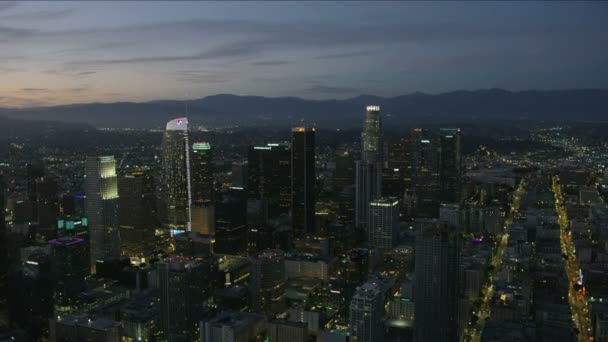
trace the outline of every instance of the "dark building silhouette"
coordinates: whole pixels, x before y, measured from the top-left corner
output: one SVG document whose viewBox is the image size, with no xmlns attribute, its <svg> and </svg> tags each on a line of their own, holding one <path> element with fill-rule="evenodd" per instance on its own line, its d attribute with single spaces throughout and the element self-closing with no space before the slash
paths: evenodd
<svg viewBox="0 0 608 342">
<path fill-rule="evenodd" d="M 213 258 L 205 256 L 194 258 L 175 257 L 158 263 L 158 269 L 160 296 L 161 328 L 166 338 L 170 341 L 194 341 L 199 322 L 204 318 L 207 310 L 205 303 L 214 294 L 215 283 L 214 279 L 216 268 Z"/>
<path fill-rule="evenodd" d="M 456 128 L 440 128 L 439 145 L 439 192 L 441 203 L 459 203 L 462 190 L 461 178 L 462 174 L 461 147 L 461 136 L 460 129 Z"/>
<path fill-rule="evenodd" d="M 250 146 L 248 152 L 248 174 L 247 189 L 248 199 L 263 200 L 268 204 L 268 217 L 272 218 L 289 213 L 291 205 L 291 153 L 288 146 L 272 143 L 264 146 Z"/>
<path fill-rule="evenodd" d="M 315 213 L 315 183 L 316 179 L 315 174 L 315 128 L 309 128 L 300 126 L 292 129 L 291 173 L 292 219 L 292 226 L 296 237 L 308 233 L 314 232 L 315 227 L 314 223 Z"/>
<path fill-rule="evenodd" d="M 437 341 L 458 341 L 457 326 L 456 296 L 458 291 L 458 238 L 455 233 L 446 226 L 440 226 L 435 223 L 430 223 L 421 226 L 416 237 L 415 260 L 415 319 L 414 334 L 416 342 Z"/>
<path fill-rule="evenodd" d="M 75 304 L 80 293 L 85 290 L 85 278 L 88 276 L 90 268 L 87 242 L 83 239 L 78 237 L 64 237 L 49 241 L 50 249 L 50 259 L 53 284 L 55 307 L 60 311 L 67 311 Z"/>
<path fill-rule="evenodd" d="M 154 250 L 155 246 L 154 230 L 156 226 L 156 198 L 154 192 L 154 184 L 153 179 L 149 171 L 136 171 L 119 177 L 118 181 L 119 203 L 119 220 L 121 240 L 121 254 L 127 256 L 147 256 Z"/>
</svg>

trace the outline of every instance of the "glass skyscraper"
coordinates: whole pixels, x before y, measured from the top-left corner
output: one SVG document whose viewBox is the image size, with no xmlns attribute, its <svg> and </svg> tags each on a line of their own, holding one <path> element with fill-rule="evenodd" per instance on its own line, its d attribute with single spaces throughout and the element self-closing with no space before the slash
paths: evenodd
<svg viewBox="0 0 608 342">
<path fill-rule="evenodd" d="M 187 118 L 177 118 L 168 122 L 163 137 L 161 149 L 162 157 L 161 183 L 163 198 L 164 221 L 170 227 L 176 229 L 183 229 L 190 230 L 190 207 L 192 198 L 190 178 L 190 167 L 188 125 Z"/>
<path fill-rule="evenodd" d="M 118 193 L 116 169 L 116 163 L 113 156 L 95 156 L 86 158 L 85 172 L 86 176 L 84 186 L 86 198 L 85 203 L 85 209 L 89 225 L 90 255 L 91 269 L 95 273 L 95 265 L 97 260 L 101 260 L 109 257 L 119 257 L 120 253 L 120 240 L 118 218 Z"/>
</svg>

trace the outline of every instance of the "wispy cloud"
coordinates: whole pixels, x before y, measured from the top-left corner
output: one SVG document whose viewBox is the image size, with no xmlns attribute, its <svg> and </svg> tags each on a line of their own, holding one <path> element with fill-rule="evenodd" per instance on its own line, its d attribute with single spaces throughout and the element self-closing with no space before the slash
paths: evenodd
<svg viewBox="0 0 608 342">
<path fill-rule="evenodd" d="M 92 71 L 86 71 L 82 72 L 79 72 L 75 75 L 82 76 L 86 76 L 95 74 L 98 72 Z"/>
<path fill-rule="evenodd" d="M 262 48 L 253 44 L 245 42 L 239 42 L 218 46 L 213 48 L 196 54 L 184 55 L 146 56 L 126 58 L 89 60 L 77 61 L 70 63 L 76 65 L 100 65 L 123 64 L 152 63 L 159 62 L 187 61 L 206 60 L 228 58 L 235 58 L 247 56 L 252 56 L 260 53 Z"/>
<path fill-rule="evenodd" d="M 283 60 L 268 60 L 266 61 L 258 61 L 249 63 L 252 65 L 259 66 L 278 66 L 290 64 L 292 63 L 291 61 Z"/>
<path fill-rule="evenodd" d="M 49 20 L 60 19 L 68 16 L 73 13 L 75 9 L 71 8 L 66 9 L 41 11 L 10 14 L 0 15 L 0 20 L 16 20 L 20 21 L 31 20 Z"/>
<path fill-rule="evenodd" d="M 375 51 L 373 50 L 366 50 L 362 51 L 356 51 L 340 53 L 326 54 L 315 57 L 315 59 L 338 59 L 354 57 L 366 56 L 371 54 Z"/>
<path fill-rule="evenodd" d="M 51 90 L 47 88 L 22 88 L 21 91 L 29 93 L 44 92 L 50 92 Z"/>
<path fill-rule="evenodd" d="M 177 74 L 176 80 L 179 82 L 186 82 L 198 84 L 225 83 L 230 81 L 226 73 L 216 72 L 218 71 L 202 70 L 180 70 L 176 72 Z"/>
</svg>

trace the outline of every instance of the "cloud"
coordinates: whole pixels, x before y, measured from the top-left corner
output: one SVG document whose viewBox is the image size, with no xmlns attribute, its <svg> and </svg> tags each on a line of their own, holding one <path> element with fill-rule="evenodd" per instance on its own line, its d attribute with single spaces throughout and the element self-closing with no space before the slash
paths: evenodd
<svg viewBox="0 0 608 342">
<path fill-rule="evenodd" d="M 18 4 L 18 2 L 16 1 L 3 1 L 1 2 L 0 3 L 0 12 L 16 7 Z"/>
<path fill-rule="evenodd" d="M 124 64 L 153 63 L 158 62 L 188 61 L 203 60 L 230 58 L 235 58 L 255 55 L 260 53 L 262 49 L 261 47 L 245 42 L 237 42 L 218 46 L 200 53 L 187 55 L 146 56 L 127 58 L 108 59 L 88 60 L 71 62 L 71 64 L 78 65 L 101 65 Z"/>
<path fill-rule="evenodd" d="M 292 63 L 291 61 L 281 60 L 269 60 L 267 61 L 261 61 L 253 62 L 249 63 L 252 65 L 259 66 L 277 66 L 290 64 Z"/>
<path fill-rule="evenodd" d="M 316 59 L 337 59 L 353 57 L 366 56 L 371 54 L 375 51 L 373 50 L 366 50 L 362 51 L 355 51 L 351 52 L 337 53 L 321 55 L 320 55 L 314 58 Z"/>
<path fill-rule="evenodd" d="M 75 8 L 66 8 L 68 9 L 53 10 L 30 12 L 18 13 L 14 14 L 2 15 L 0 17 L 1 20 L 16 20 L 20 21 L 29 20 L 49 20 L 60 19 L 70 15 L 74 12 Z"/>
<path fill-rule="evenodd" d="M 216 72 L 207 70 L 180 70 L 176 72 L 177 76 L 176 80 L 179 82 L 188 82 L 198 84 L 222 83 L 229 82 L 230 80 L 225 73 Z"/>
<path fill-rule="evenodd" d="M 83 72 L 79 72 L 75 75 L 82 76 L 86 76 L 98 73 L 94 71 L 85 71 Z"/>
<path fill-rule="evenodd" d="M 21 91 L 30 93 L 43 92 L 51 92 L 51 90 L 47 88 L 22 88 Z"/>
<path fill-rule="evenodd" d="M 347 94 L 360 93 L 361 89 L 359 88 L 343 86 L 334 86 L 318 85 L 314 85 L 304 90 L 304 91 L 312 93 L 325 94 Z"/>
</svg>

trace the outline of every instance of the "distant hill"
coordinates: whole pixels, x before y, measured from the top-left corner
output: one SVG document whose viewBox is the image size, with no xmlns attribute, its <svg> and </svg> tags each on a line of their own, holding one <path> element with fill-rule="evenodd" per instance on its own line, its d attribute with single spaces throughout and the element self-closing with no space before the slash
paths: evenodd
<svg viewBox="0 0 608 342">
<path fill-rule="evenodd" d="M 349 128 L 361 126 L 362 114 L 368 104 L 380 105 L 387 128 L 412 124 L 469 122 L 503 120 L 608 122 L 608 90 L 582 89 L 543 91 L 536 90 L 513 92 L 500 89 L 472 91 L 457 91 L 433 95 L 422 93 L 415 93 L 388 98 L 369 95 L 364 95 L 342 100 L 311 100 L 293 97 L 280 97 L 242 96 L 223 94 L 187 101 L 190 118 L 193 124 L 200 124 L 212 127 L 233 126 L 276 126 L 296 124 L 302 120 L 329 128 Z M 183 113 L 187 102 L 175 100 L 163 100 L 140 103 L 123 102 L 113 103 L 96 103 L 17 109 L 0 109 L 0 115 L 19 119 L 56 121 L 73 123 L 82 122 L 96 127 L 161 128 L 165 122 Z"/>
</svg>

